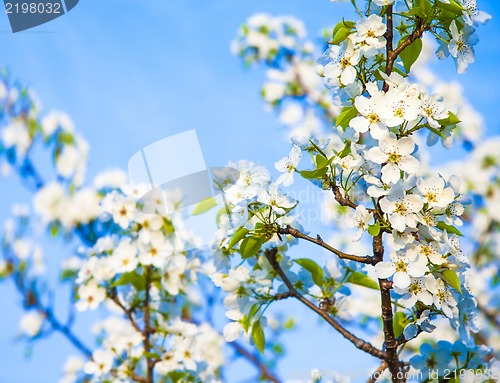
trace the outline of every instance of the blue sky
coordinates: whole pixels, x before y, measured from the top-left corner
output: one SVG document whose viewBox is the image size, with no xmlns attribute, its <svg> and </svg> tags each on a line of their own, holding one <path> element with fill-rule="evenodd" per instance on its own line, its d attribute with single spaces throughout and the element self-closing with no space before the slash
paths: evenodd
<svg viewBox="0 0 500 383">
<path fill-rule="evenodd" d="M 6 65 L 16 78 L 36 89 L 45 109 L 59 109 L 67 112 L 91 145 L 90 176 L 108 167 L 126 168 L 129 157 L 142 147 L 177 132 L 196 128 L 208 164 L 214 166 L 225 164 L 229 160 L 248 159 L 260 162 L 272 169 L 274 161 L 289 151 L 289 145 L 283 138 L 283 133 L 273 115 L 265 112 L 259 95 L 264 73 L 260 70 L 248 70 L 229 52 L 229 44 L 239 25 L 254 12 L 294 15 L 303 19 L 311 37 L 319 36 L 322 27 L 333 25 L 350 12 L 348 4 L 333 4 L 326 0 L 216 0 L 208 1 L 180 0 L 82 0 L 74 10 L 50 23 L 22 33 L 11 34 L 6 14 L 0 13 L 1 65 Z M 9 284 L 1 284 L 0 289 L 2 300 L 2 315 L 0 321 L 0 381 L 7 383 L 44 383 L 58 381 L 61 363 L 72 349 L 59 335 L 35 345 L 30 360 L 23 357 L 23 343 L 13 341 L 20 313 L 16 308 L 20 301 Z M 346 371 L 364 362 L 372 363 L 329 329 L 315 326 L 318 322 L 298 306 L 288 306 L 300 317 L 301 328 L 288 338 L 289 353 L 280 371 L 283 376 L 290 376 L 293 369 L 304 372 L 316 367 Z M 479 31 L 482 40 L 476 50 L 477 61 L 460 80 L 470 101 L 486 118 L 489 134 L 500 132 L 500 116 L 498 109 L 500 46 L 500 5 L 496 2 L 479 1 L 479 5 L 494 16 L 493 20 Z M 28 194 L 14 186 L 16 179 L 10 179 L 8 183 L 0 179 L 0 217 L 5 217 L 11 202 L 28 202 Z M 452 61 L 437 65 L 443 77 L 450 79 L 457 78 Z M 88 332 L 89 316 L 76 323 L 82 333 Z M 61 254 L 66 247 L 61 243 L 51 246 L 52 253 Z M 343 351 L 332 356 L 332 349 Z"/>
</svg>

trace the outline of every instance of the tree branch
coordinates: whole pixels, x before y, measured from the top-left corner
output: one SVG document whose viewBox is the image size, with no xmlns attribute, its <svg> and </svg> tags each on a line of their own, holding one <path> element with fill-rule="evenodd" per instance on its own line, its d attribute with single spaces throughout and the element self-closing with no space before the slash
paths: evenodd
<svg viewBox="0 0 500 383">
<path fill-rule="evenodd" d="M 388 366 L 386 361 L 382 361 L 378 368 L 377 368 L 367 381 L 367 383 L 375 383 L 380 377 L 382 373 L 386 370 Z"/>
<path fill-rule="evenodd" d="M 154 378 L 153 373 L 155 363 L 150 355 L 151 353 L 151 347 L 150 336 L 152 332 L 151 328 L 150 319 L 150 302 L 151 272 L 151 268 L 148 266 L 145 270 L 145 277 L 146 281 L 145 296 L 144 300 L 145 304 L 144 311 L 144 326 L 143 335 L 144 339 L 143 343 L 146 356 L 147 368 L 147 377 L 146 379 L 147 383 L 154 383 Z"/>
<path fill-rule="evenodd" d="M 335 198 L 338 203 L 342 206 L 346 206 L 355 209 L 358 205 L 351 200 L 347 194 L 343 196 L 339 186 L 338 185 L 334 185 L 332 189 Z"/>
<path fill-rule="evenodd" d="M 404 374 L 400 375 L 401 369 L 401 364 L 397 352 L 398 344 L 394 336 L 392 303 L 391 298 L 390 291 L 392 287 L 392 283 L 386 279 L 379 279 L 380 292 L 381 298 L 381 314 L 383 325 L 384 343 L 387 356 L 383 359 L 386 361 L 392 376 L 392 381 L 397 383 L 405 381 Z M 373 238 L 373 251 L 375 259 L 379 262 L 383 260 L 384 251 L 382 233 L 379 234 L 379 235 Z"/>
<path fill-rule="evenodd" d="M 355 347 L 367 353 L 380 359 L 385 359 L 387 356 L 386 352 L 378 349 L 370 343 L 363 340 L 357 337 L 352 333 L 350 332 L 334 319 L 326 312 L 320 309 L 297 291 L 291 282 L 288 278 L 276 259 L 277 249 L 274 248 L 265 252 L 265 255 L 270 264 L 288 288 L 290 293 L 298 300 L 313 311 L 320 316 L 330 325 L 336 330 L 345 338 L 351 342 Z"/>
<path fill-rule="evenodd" d="M 281 380 L 270 371 L 265 364 L 249 351 L 244 348 L 243 346 L 236 342 L 230 342 L 229 345 L 238 353 L 252 364 L 259 370 L 260 374 L 260 379 L 265 379 L 268 381 L 275 383 L 281 383 Z"/>
<path fill-rule="evenodd" d="M 291 235 L 296 238 L 303 239 L 310 242 L 322 247 L 335 254 L 342 259 L 350 260 L 361 263 L 366 264 L 375 265 L 375 258 L 371 256 L 360 256 L 348 254 L 334 248 L 323 241 L 319 235 L 315 238 L 309 236 L 287 225 L 285 228 L 278 228 L 278 233 Z"/>
</svg>

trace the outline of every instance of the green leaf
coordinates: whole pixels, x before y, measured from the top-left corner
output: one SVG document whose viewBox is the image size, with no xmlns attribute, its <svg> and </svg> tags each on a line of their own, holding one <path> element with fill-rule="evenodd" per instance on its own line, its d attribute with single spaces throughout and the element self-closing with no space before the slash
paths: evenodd
<svg viewBox="0 0 500 383">
<path fill-rule="evenodd" d="M 396 312 L 393 319 L 393 323 L 394 335 L 396 338 L 403 334 L 404 329 L 408 323 L 409 322 L 407 317 L 405 313 L 401 312 Z"/>
<path fill-rule="evenodd" d="M 323 168 L 327 166 L 329 161 L 327 161 L 329 160 L 322 155 L 321 154 L 317 154 L 315 158 L 316 158 L 316 164 L 317 168 Z"/>
<path fill-rule="evenodd" d="M 412 66 L 418 58 L 422 50 L 422 39 L 418 38 L 400 53 L 400 57 L 403 63 L 405 69 L 408 74 Z M 400 43 L 404 42 L 402 40 Z"/>
<path fill-rule="evenodd" d="M 302 259 L 298 259 L 294 260 L 295 262 L 311 273 L 314 283 L 320 287 L 322 287 L 324 283 L 324 272 L 322 268 L 314 261 L 310 259 L 306 258 L 300 258 Z"/>
<path fill-rule="evenodd" d="M 261 306 L 261 304 L 259 303 L 255 303 L 251 308 L 249 313 L 245 318 L 244 324 L 243 324 L 245 332 L 246 330 L 247 332 L 251 322 L 251 321 L 255 315 L 259 310 Z"/>
<path fill-rule="evenodd" d="M 304 170 L 299 172 L 302 177 L 306 179 L 316 179 L 323 178 L 326 174 L 329 168 L 325 167 L 323 168 L 311 170 Z"/>
<path fill-rule="evenodd" d="M 60 278 L 63 281 L 72 280 L 77 277 L 78 271 L 79 270 L 66 269 L 62 271 Z"/>
<path fill-rule="evenodd" d="M 380 290 L 379 285 L 365 274 L 361 272 L 354 271 L 350 273 L 348 279 L 347 277 L 347 282 L 358 285 L 377 290 Z"/>
<path fill-rule="evenodd" d="M 333 30 L 332 35 L 332 40 L 330 44 L 338 45 L 339 44 L 347 38 L 351 33 L 352 28 L 355 26 L 355 23 L 351 21 L 345 21 L 343 20 L 337 24 Z"/>
<path fill-rule="evenodd" d="M 369 226 L 368 228 L 368 232 L 371 236 L 375 237 L 375 236 L 379 235 L 380 231 L 380 224 L 378 221 L 374 224 Z"/>
<path fill-rule="evenodd" d="M 338 153 L 338 155 L 340 158 L 344 158 L 351 153 L 351 146 L 350 142 L 347 142 L 344 147 L 343 150 Z"/>
<path fill-rule="evenodd" d="M 447 118 L 446 119 L 438 120 L 438 121 L 442 126 L 446 126 L 455 125 L 461 122 L 461 121 L 454 113 L 450 112 Z"/>
<path fill-rule="evenodd" d="M 243 259 L 246 259 L 251 257 L 257 254 L 265 240 L 263 237 L 257 237 L 251 236 L 244 239 L 243 239 L 240 245 L 240 253 Z"/>
<path fill-rule="evenodd" d="M 235 233 L 229 242 L 228 246 L 228 250 L 232 248 L 241 240 L 246 237 L 250 230 L 244 227 L 240 227 Z"/>
<path fill-rule="evenodd" d="M 217 205 L 215 198 L 211 197 L 210 197 L 198 203 L 194 209 L 192 213 L 193 216 L 202 214 L 206 212 Z"/>
<path fill-rule="evenodd" d="M 259 320 L 254 323 L 252 327 L 252 339 L 254 343 L 260 352 L 262 353 L 264 352 L 265 344 L 265 337 L 259 318 Z"/>
<path fill-rule="evenodd" d="M 144 278 L 140 275 L 139 275 L 134 271 L 126 273 L 125 273 L 120 276 L 112 285 L 115 286 L 120 286 L 127 285 L 131 284 L 136 290 L 140 291 L 144 290 L 146 286 Z"/>
<path fill-rule="evenodd" d="M 152 352 L 145 352 L 144 351 L 143 356 L 150 359 L 161 359 L 161 357 L 158 353 Z"/>
<path fill-rule="evenodd" d="M 450 270 L 445 270 L 442 274 L 444 281 L 449 285 L 459 292 L 462 293 L 459 277 L 458 276 L 454 271 Z"/>
<path fill-rule="evenodd" d="M 463 237 L 463 234 L 455 227 L 451 225 L 449 225 L 441 221 L 437 223 L 436 227 L 439 229 L 443 231 L 445 230 L 450 234 L 455 234 L 459 236 Z"/>
<path fill-rule="evenodd" d="M 344 130 L 348 127 L 349 123 L 352 119 L 358 115 L 358 111 L 354 105 L 352 106 L 343 108 L 336 120 L 336 125 L 338 126 L 340 125 Z"/>
<path fill-rule="evenodd" d="M 450 4 L 446 4 L 440 1 L 436 1 L 435 3 L 436 7 L 453 13 L 458 16 L 461 16 L 464 9 L 463 9 L 462 5 L 458 4 L 455 0 L 450 0 Z"/>
</svg>

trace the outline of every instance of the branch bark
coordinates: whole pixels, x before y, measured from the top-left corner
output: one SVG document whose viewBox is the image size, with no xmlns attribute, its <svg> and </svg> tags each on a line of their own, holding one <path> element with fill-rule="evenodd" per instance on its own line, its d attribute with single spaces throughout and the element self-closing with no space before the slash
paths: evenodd
<svg viewBox="0 0 500 383">
<path fill-rule="evenodd" d="M 323 241 L 319 235 L 315 238 L 309 236 L 287 225 L 285 228 L 279 228 L 278 231 L 279 234 L 285 234 L 291 235 L 296 238 L 303 239 L 326 249 L 331 252 L 335 254 L 342 259 L 350 260 L 361 263 L 366 264 L 375 265 L 375 258 L 371 256 L 360 256 L 348 254 L 334 248 Z"/>
<path fill-rule="evenodd" d="M 384 359 L 387 358 L 387 353 L 378 349 L 370 343 L 359 338 L 345 328 L 338 322 L 330 316 L 327 312 L 323 311 L 302 295 L 296 289 L 288 278 L 276 259 L 277 249 L 275 248 L 265 252 L 265 255 L 270 264 L 288 288 L 290 293 L 298 300 L 321 317 L 331 326 L 341 334 L 345 338 L 351 342 L 355 347 L 367 353 L 380 359 Z"/>
</svg>

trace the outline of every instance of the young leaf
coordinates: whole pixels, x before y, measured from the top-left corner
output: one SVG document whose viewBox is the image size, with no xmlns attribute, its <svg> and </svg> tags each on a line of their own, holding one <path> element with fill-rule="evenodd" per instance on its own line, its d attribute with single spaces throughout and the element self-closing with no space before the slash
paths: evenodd
<svg viewBox="0 0 500 383">
<path fill-rule="evenodd" d="M 262 353 L 264 352 L 265 344 L 265 337 L 259 318 L 259 320 L 254 323 L 252 327 L 252 339 L 254 343 L 260 352 Z"/>
<path fill-rule="evenodd" d="M 253 256 L 258 253 L 262 245 L 265 241 L 266 240 L 262 237 L 258 237 L 250 236 L 251 237 L 247 237 L 241 242 L 240 247 L 240 253 L 243 259 L 249 258 Z"/>
<path fill-rule="evenodd" d="M 443 231 L 445 230 L 450 234 L 455 234 L 459 236 L 463 237 L 463 234 L 455 227 L 451 225 L 449 225 L 442 221 L 441 221 L 437 223 L 436 227 L 441 230 Z"/>
<path fill-rule="evenodd" d="M 146 286 L 144 278 L 136 273 L 135 271 L 131 271 L 123 274 L 113 283 L 113 286 L 121 286 L 131 284 L 136 290 L 140 291 L 144 290 Z"/>
<path fill-rule="evenodd" d="M 350 273 L 348 279 L 347 277 L 347 282 L 362 286 L 373 289 L 378 290 L 380 289 L 378 284 L 370 278 L 365 274 L 360 272 L 355 271 Z"/>
<path fill-rule="evenodd" d="M 445 270 L 442 274 L 444 281 L 449 285 L 459 292 L 462 293 L 460 282 L 458 275 L 453 271 L 451 270 Z"/>
<path fill-rule="evenodd" d="M 246 332 L 247 332 L 251 322 L 251 321 L 255 315 L 259 310 L 261 306 L 261 304 L 260 303 L 256 303 L 251 307 L 250 311 L 246 317 L 243 326 Z"/>
<path fill-rule="evenodd" d="M 438 121 L 442 126 L 446 126 L 455 125 L 461 122 L 461 121 L 454 113 L 450 112 L 447 118 L 446 119 L 438 120 Z"/>
<path fill-rule="evenodd" d="M 302 258 L 300 259 L 296 259 L 295 262 L 311 273 L 314 283 L 320 287 L 322 287 L 324 283 L 324 272 L 323 270 L 317 263 L 310 259 L 306 258 Z"/>
<path fill-rule="evenodd" d="M 408 321 L 408 319 L 405 313 L 399 311 L 395 313 L 393 320 L 393 323 L 394 335 L 397 339 L 402 333 L 403 335 L 404 328 L 405 328 Z"/>
<path fill-rule="evenodd" d="M 376 236 L 380 233 L 380 224 L 378 221 L 374 224 L 369 226 L 368 228 L 368 232 L 370 235 L 375 237 Z"/>
<path fill-rule="evenodd" d="M 401 52 L 400 57 L 403 63 L 405 69 L 408 74 L 412 66 L 418 58 L 422 50 L 422 39 L 418 38 Z"/>
<path fill-rule="evenodd" d="M 215 199 L 212 197 L 210 197 L 198 203 L 195 207 L 192 213 L 193 216 L 202 214 L 206 212 L 212 208 L 217 204 Z"/>
<path fill-rule="evenodd" d="M 332 40 L 330 44 L 338 45 L 339 44 L 347 38 L 351 33 L 352 28 L 355 26 L 355 23 L 351 21 L 347 21 L 343 20 L 336 25 L 332 32 Z"/>
<path fill-rule="evenodd" d="M 328 169 L 327 167 L 323 167 L 325 168 L 321 168 L 312 170 L 304 170 L 299 172 L 302 177 L 306 179 L 316 179 L 323 178 L 323 176 L 327 174 Z"/>
<path fill-rule="evenodd" d="M 349 123 L 352 119 L 358 115 L 358 111 L 354 105 L 352 106 L 343 108 L 343 109 L 339 115 L 336 120 L 336 125 L 338 126 L 340 125 L 344 130 L 348 127 Z"/>
<path fill-rule="evenodd" d="M 245 238 L 249 231 L 248 229 L 244 227 L 240 227 L 235 233 L 229 242 L 228 246 L 228 250 L 234 247 L 238 242 L 244 238 Z"/>
</svg>

